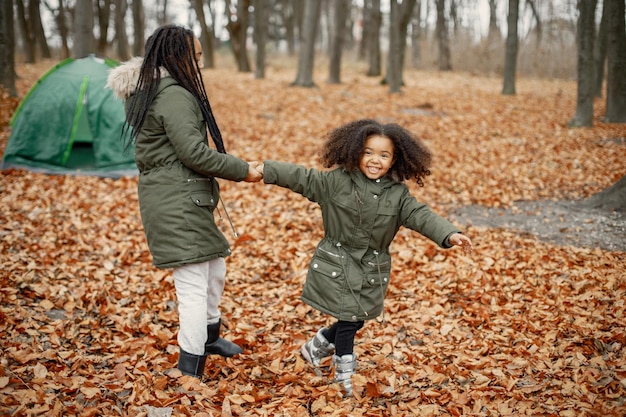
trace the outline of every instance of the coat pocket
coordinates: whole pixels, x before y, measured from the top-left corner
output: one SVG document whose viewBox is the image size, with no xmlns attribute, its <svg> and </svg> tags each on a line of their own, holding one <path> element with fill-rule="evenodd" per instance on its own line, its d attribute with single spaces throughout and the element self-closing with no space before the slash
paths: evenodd
<svg viewBox="0 0 626 417">
<path fill-rule="evenodd" d="M 194 192 L 189 195 L 194 204 L 199 207 L 206 207 L 212 210 L 216 207 L 216 203 L 215 198 L 210 192 L 206 191 L 197 191 L 199 192 Z"/>
</svg>

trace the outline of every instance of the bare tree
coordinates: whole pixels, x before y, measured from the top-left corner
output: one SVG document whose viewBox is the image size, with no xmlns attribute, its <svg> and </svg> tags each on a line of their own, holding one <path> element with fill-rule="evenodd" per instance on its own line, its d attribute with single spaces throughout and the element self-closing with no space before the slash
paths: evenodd
<svg viewBox="0 0 626 417">
<path fill-rule="evenodd" d="M 380 76 L 382 73 L 381 54 L 380 41 L 380 30 L 382 22 L 382 17 L 380 0 L 366 0 L 364 4 L 364 24 L 363 41 L 367 52 L 368 64 L 367 76 Z"/>
<path fill-rule="evenodd" d="M 389 46 L 387 70 L 385 80 L 388 84 L 390 93 L 399 93 L 401 90 L 402 78 L 400 64 L 401 44 L 399 39 L 400 35 L 400 7 L 397 2 L 397 0 L 390 0 L 390 13 L 389 36 Z"/>
<path fill-rule="evenodd" d="M 230 37 L 231 48 L 234 55 L 239 72 L 250 72 L 251 70 L 246 48 L 248 23 L 249 23 L 249 14 L 250 0 L 238 0 L 236 6 L 236 19 L 233 19 L 233 15 L 229 11 L 231 7 L 231 0 L 226 0 L 225 4 L 226 4 L 227 23 L 226 27 Z"/>
<path fill-rule="evenodd" d="M 48 2 L 44 0 L 43 4 L 51 14 L 54 18 L 54 22 L 55 22 L 60 39 L 61 44 L 60 47 L 60 55 L 61 59 L 65 59 L 70 57 L 70 51 L 68 41 L 69 31 L 66 20 L 66 8 L 64 0 L 59 0 L 57 8 L 52 7 Z"/>
<path fill-rule="evenodd" d="M 313 74 L 315 47 L 315 43 L 321 10 L 321 1 L 305 1 L 305 5 L 300 47 L 298 53 L 297 73 L 296 78 L 292 85 L 306 87 L 314 87 Z"/>
<path fill-rule="evenodd" d="M 625 4 L 625 0 L 605 0 L 605 7 L 607 7 L 608 21 L 607 33 L 608 47 L 607 51 L 608 61 L 607 86 L 606 113 L 605 116 L 606 121 L 612 123 L 626 123 L 626 35 Z"/>
<path fill-rule="evenodd" d="M 97 10 L 96 18 L 98 22 L 98 26 L 100 30 L 100 35 L 96 43 L 97 45 L 97 53 L 101 56 L 106 56 L 107 52 L 108 40 L 108 31 L 110 19 L 111 11 L 111 0 L 98 0 L 95 2 Z"/>
<path fill-rule="evenodd" d="M 11 97 L 17 97 L 17 92 L 15 82 L 15 67 L 14 52 L 15 38 L 13 20 L 13 5 L 12 0 L 0 0 L 0 85 L 8 90 Z"/>
<path fill-rule="evenodd" d="M 411 25 L 412 25 L 411 39 L 412 45 L 412 67 L 417 68 L 421 63 L 421 46 L 420 44 L 422 36 L 421 8 L 421 0 L 416 2 L 416 4 Z"/>
<path fill-rule="evenodd" d="M 17 13 L 17 24 L 23 40 L 24 54 L 24 62 L 29 63 L 35 63 L 35 38 L 28 22 L 27 12 L 25 7 L 24 0 L 15 0 Z"/>
<path fill-rule="evenodd" d="M 507 33 L 503 81 L 503 87 L 502 94 L 507 95 L 513 95 L 516 93 L 515 82 L 518 48 L 518 24 L 519 0 L 508 0 L 509 8 L 507 18 Z"/>
<path fill-rule="evenodd" d="M 78 58 L 84 57 L 95 52 L 94 44 L 95 45 L 93 30 L 94 24 L 94 17 L 93 6 L 91 0 L 77 0 L 76 5 L 74 21 L 74 56 Z M 125 3 L 125 0 L 119 0 L 122 1 Z"/>
<path fill-rule="evenodd" d="M 267 24 L 268 0 L 254 0 L 254 35 L 256 47 L 256 54 L 255 77 L 257 79 L 263 79 L 265 76 L 265 62 L 266 56 L 265 52 L 267 37 L 268 26 Z"/>
<path fill-rule="evenodd" d="M 329 53 L 330 57 L 329 64 L 329 74 L 328 83 L 337 84 L 341 83 L 341 57 L 344 44 L 344 40 L 346 32 L 346 22 L 351 0 L 333 0 L 333 7 L 334 5 L 331 33 L 330 49 Z"/>
<path fill-rule="evenodd" d="M 117 43 L 117 54 L 119 59 L 125 61 L 131 58 L 130 51 L 126 29 L 125 18 L 127 10 L 127 0 L 115 0 L 115 27 Z M 85 0 L 78 0 L 83 1 Z"/>
<path fill-rule="evenodd" d="M 602 97 L 602 87 L 605 73 L 607 54 L 607 9 L 606 4 L 602 4 L 602 14 L 598 32 L 594 47 L 594 63 L 595 67 L 594 74 L 594 97 Z"/>
<path fill-rule="evenodd" d="M 213 45 L 215 34 L 213 25 L 207 25 L 206 16 L 204 10 L 204 0 L 192 0 L 192 5 L 196 13 L 201 31 L 199 39 L 203 49 L 203 63 L 206 68 L 214 68 L 215 64 L 214 59 L 214 50 Z M 207 4 L 211 13 L 211 1 L 207 0 Z M 212 17 L 212 23 L 214 20 Z"/>
<path fill-rule="evenodd" d="M 436 0 L 437 16 L 436 30 L 439 49 L 439 70 L 444 71 L 448 71 L 452 70 L 451 57 L 449 41 L 448 24 L 445 12 L 445 0 Z"/>
<path fill-rule="evenodd" d="M 144 11 L 143 0 L 132 0 L 133 31 L 133 41 L 132 50 L 134 56 L 139 56 L 143 55 L 143 51 L 145 43 L 145 18 Z"/>
<path fill-rule="evenodd" d="M 571 127 L 591 127 L 593 122 L 593 73 L 594 69 L 593 62 L 593 51 L 595 28 L 594 19 L 597 0 L 578 0 L 579 13 L 577 33 L 578 49 L 577 103 L 575 117 L 567 124 Z"/>
</svg>

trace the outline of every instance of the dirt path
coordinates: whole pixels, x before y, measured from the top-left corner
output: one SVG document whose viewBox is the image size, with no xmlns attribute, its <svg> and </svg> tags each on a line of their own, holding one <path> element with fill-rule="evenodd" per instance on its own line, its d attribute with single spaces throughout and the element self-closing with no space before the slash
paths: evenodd
<svg viewBox="0 0 626 417">
<path fill-rule="evenodd" d="M 507 209 L 478 206 L 472 205 L 453 210 L 450 215 L 451 219 L 459 224 L 477 226 L 512 229 L 525 233 L 531 234 L 544 241 L 562 245 L 593 248 L 598 247 L 605 250 L 626 252 L 626 212 L 617 212 L 586 208 L 569 201 L 544 201 L 520 201 L 512 207 Z"/>
</svg>

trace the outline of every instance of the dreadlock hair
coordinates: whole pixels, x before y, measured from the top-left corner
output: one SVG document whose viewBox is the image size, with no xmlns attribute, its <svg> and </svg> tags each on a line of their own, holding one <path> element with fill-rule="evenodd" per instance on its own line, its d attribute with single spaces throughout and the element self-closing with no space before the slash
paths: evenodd
<svg viewBox="0 0 626 417">
<path fill-rule="evenodd" d="M 157 93 L 159 84 L 162 76 L 161 69 L 166 70 L 179 84 L 193 95 L 199 104 L 209 132 L 218 152 L 226 153 L 221 134 L 211 108 L 201 74 L 199 65 L 195 58 L 196 54 L 194 41 L 195 37 L 191 30 L 177 25 L 165 25 L 156 29 L 146 42 L 144 59 L 140 71 L 134 96 L 130 101 L 126 114 L 126 119 L 122 133 L 123 138 L 130 128 L 130 136 L 125 145 L 125 150 L 133 143 L 142 127 L 149 109 Z"/>
<path fill-rule="evenodd" d="M 429 149 L 406 129 L 395 123 L 382 124 L 372 119 L 361 119 L 346 124 L 335 129 L 330 132 L 322 150 L 321 162 L 326 169 L 334 166 L 338 166 L 348 171 L 354 171 L 359 170 L 360 161 L 364 151 L 366 141 L 370 136 L 377 135 L 387 137 L 393 142 L 395 161 L 386 175 L 395 181 L 400 182 L 414 178 L 419 186 L 424 187 L 423 179 L 431 173 L 429 169 L 432 159 L 432 155 Z"/>
</svg>

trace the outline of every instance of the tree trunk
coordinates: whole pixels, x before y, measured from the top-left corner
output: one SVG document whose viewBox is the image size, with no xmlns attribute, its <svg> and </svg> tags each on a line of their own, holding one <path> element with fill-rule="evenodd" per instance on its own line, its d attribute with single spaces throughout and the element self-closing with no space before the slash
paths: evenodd
<svg viewBox="0 0 626 417">
<path fill-rule="evenodd" d="M 26 10 L 24 4 L 24 0 L 15 0 L 16 4 L 17 16 L 17 20 L 18 26 L 22 36 L 23 41 L 24 53 L 24 63 L 35 63 L 35 41 L 34 36 L 27 22 Z"/>
<path fill-rule="evenodd" d="M 239 72 L 250 72 L 251 70 L 246 48 L 248 21 L 249 23 L 249 12 L 250 0 L 238 0 L 237 5 L 237 11 L 236 20 L 232 20 L 232 15 L 228 14 L 228 22 L 226 26 L 230 36 L 230 43 Z M 230 0 L 226 0 L 226 10 L 230 9 Z"/>
<path fill-rule="evenodd" d="M 400 78 L 401 84 L 404 85 L 402 76 L 405 62 L 406 42 L 408 31 L 408 26 L 411 20 L 415 6 L 417 0 L 403 0 L 399 10 L 400 14 L 399 18 L 400 18 L 399 24 L 400 58 L 399 64 L 401 77 Z"/>
<path fill-rule="evenodd" d="M 33 34 L 37 45 L 39 45 L 39 49 L 42 57 L 47 59 L 51 58 L 51 54 L 43 26 L 41 18 L 40 4 L 40 0 L 31 0 L 29 3 L 29 17 L 31 24 Z"/>
<path fill-rule="evenodd" d="M 127 0 L 116 0 L 115 21 L 115 26 L 117 42 L 117 50 L 118 58 L 123 61 L 130 59 L 130 50 L 128 42 L 128 37 L 126 31 L 125 18 L 127 10 Z"/>
<path fill-rule="evenodd" d="M 580 0 L 578 4 L 579 12 L 577 33 L 578 53 L 577 101 L 577 106 L 575 115 L 568 125 L 570 127 L 591 127 L 593 123 L 593 74 L 594 68 L 593 63 L 593 49 L 595 28 L 594 19 L 597 0 Z"/>
<path fill-rule="evenodd" d="M 341 59 L 346 29 L 346 23 L 351 0 L 333 0 L 334 9 L 329 56 L 330 54 L 329 67 L 329 77 L 327 82 L 333 84 L 337 84 L 341 83 Z"/>
<path fill-rule="evenodd" d="M 516 65 L 518 50 L 518 24 L 519 0 L 509 0 L 509 7 L 507 19 L 507 33 L 505 57 L 502 94 L 507 95 L 514 95 L 516 92 L 515 82 L 516 74 Z"/>
<path fill-rule="evenodd" d="M 387 71 L 385 79 L 389 86 L 389 92 L 393 94 L 401 92 L 402 76 L 400 67 L 401 53 L 400 49 L 401 45 L 400 39 L 400 6 L 398 5 L 397 0 L 391 0 L 390 5 L 389 43 Z"/>
<path fill-rule="evenodd" d="M 89 55 L 95 52 L 94 47 L 94 38 L 93 29 L 94 23 L 93 6 L 91 0 L 77 0 L 76 5 L 74 21 L 75 32 L 74 33 L 74 56 L 77 58 L 81 58 Z"/>
<path fill-rule="evenodd" d="M 68 29 L 67 24 L 65 19 L 66 13 L 64 3 L 63 1 L 58 1 L 58 9 L 53 9 L 46 1 L 44 4 L 54 19 L 60 39 L 61 43 L 60 48 L 60 57 L 62 60 L 70 57 L 70 52 L 68 44 Z"/>
<path fill-rule="evenodd" d="M 132 0 L 133 33 L 133 41 L 132 50 L 134 56 L 143 56 L 144 52 L 145 42 L 145 16 L 144 11 L 143 0 Z"/>
<path fill-rule="evenodd" d="M 581 205 L 592 208 L 598 208 L 619 211 L 626 211 L 626 176 L 623 176 L 621 179 L 608 188 L 598 193 L 593 195 L 585 200 L 581 201 Z"/>
<path fill-rule="evenodd" d="M 97 9 L 97 17 L 100 35 L 96 43 L 97 45 L 96 49 L 99 56 L 107 56 L 108 38 L 108 32 L 110 19 L 111 9 L 111 0 L 103 0 L 99 1 L 96 1 Z M 60 1 L 59 3 L 61 4 L 64 2 Z"/>
<path fill-rule="evenodd" d="M 306 1 L 305 6 L 302 30 L 300 41 L 300 47 L 298 53 L 297 75 L 295 80 L 291 85 L 306 87 L 314 87 L 313 75 L 315 48 L 315 42 L 321 9 L 321 1 Z"/>
<path fill-rule="evenodd" d="M 15 81 L 15 68 L 14 49 L 15 41 L 13 13 L 13 5 L 12 0 L 0 0 L 0 85 L 4 88 L 8 90 L 11 97 L 17 97 Z"/>
<path fill-rule="evenodd" d="M 367 0 L 365 3 L 365 8 L 364 12 L 365 18 L 364 24 L 368 26 L 367 31 L 363 34 L 367 37 L 363 39 L 366 45 L 368 60 L 368 69 L 366 75 L 369 76 L 380 76 L 382 73 L 381 57 L 380 40 L 380 30 L 382 22 L 382 15 L 380 7 L 380 0 Z"/>
<path fill-rule="evenodd" d="M 607 53 L 607 8 L 604 3 L 602 6 L 602 15 L 599 28 L 598 35 L 596 38 L 594 49 L 594 63 L 595 67 L 594 72 L 594 97 L 602 97 L 602 89 L 605 73 Z"/>
<path fill-rule="evenodd" d="M 213 43 L 214 33 L 213 29 L 209 27 L 206 22 L 206 16 L 204 12 L 204 4 L 203 0 L 193 0 L 192 4 L 197 16 L 201 31 L 199 39 L 203 49 L 203 63 L 205 68 L 214 68 L 214 60 Z M 210 0 L 209 2 L 209 9 L 210 7 Z"/>
<path fill-rule="evenodd" d="M 412 45 L 412 67 L 417 68 L 421 65 L 421 46 L 420 44 L 422 35 L 421 20 L 421 1 L 418 1 L 415 10 L 413 14 L 412 27 L 411 39 Z"/>
<path fill-rule="evenodd" d="M 437 34 L 439 50 L 439 71 L 452 71 L 450 48 L 449 43 L 449 37 L 447 25 L 447 20 L 445 14 L 445 0 L 436 0 L 437 14 L 436 32 Z"/>
<path fill-rule="evenodd" d="M 626 43 L 625 0 L 605 0 L 605 7 L 609 7 L 608 14 L 608 44 L 607 51 L 608 61 L 607 90 L 606 109 L 605 120 L 610 123 L 626 123 Z"/>
<path fill-rule="evenodd" d="M 254 3 L 254 19 L 254 32 L 256 48 L 256 54 L 255 77 L 257 79 L 261 79 L 265 78 L 265 64 L 266 56 L 265 52 L 268 34 L 267 16 L 268 16 L 268 0 L 255 0 Z"/>
</svg>

